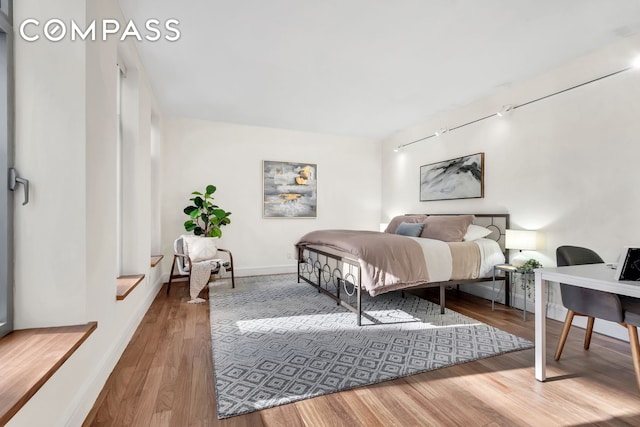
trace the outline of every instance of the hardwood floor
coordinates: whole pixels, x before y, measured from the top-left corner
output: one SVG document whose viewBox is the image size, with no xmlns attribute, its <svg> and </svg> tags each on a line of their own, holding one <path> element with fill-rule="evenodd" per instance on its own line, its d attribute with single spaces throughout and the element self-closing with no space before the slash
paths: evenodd
<svg viewBox="0 0 640 427">
<path fill-rule="evenodd" d="M 90 426 L 425 426 L 453 425 L 460 426 L 580 426 L 592 425 L 613 426 L 640 426 L 640 395 L 635 382 L 628 343 L 595 334 L 589 352 L 582 349 L 583 330 L 573 327 L 559 363 L 552 360 L 561 327 L 561 322 L 548 321 L 548 381 L 542 384 L 534 379 L 534 349 L 501 355 L 378 384 L 324 396 L 223 420 L 217 420 L 209 324 L 208 304 L 187 304 L 187 288 L 181 285 L 173 288 L 169 297 L 161 290 L 106 384 L 84 424 Z M 492 313 L 490 301 L 448 290 L 447 303 L 449 308 L 528 339 L 534 340 L 534 315 L 524 322 L 521 311 L 502 307 Z M 437 300 L 437 289 L 424 292 L 428 298 Z"/>
</svg>

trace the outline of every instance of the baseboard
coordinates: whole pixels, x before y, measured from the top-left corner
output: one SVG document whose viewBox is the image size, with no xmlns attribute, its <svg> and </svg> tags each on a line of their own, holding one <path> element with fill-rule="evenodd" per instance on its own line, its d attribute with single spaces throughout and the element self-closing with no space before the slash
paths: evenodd
<svg viewBox="0 0 640 427">
<path fill-rule="evenodd" d="M 297 273 L 297 264 L 288 264 L 290 265 L 285 265 L 265 267 L 260 267 L 237 269 L 236 272 L 236 277 L 256 276 L 278 274 Z"/>
<path fill-rule="evenodd" d="M 290 265 L 285 265 L 262 267 L 236 268 L 235 271 L 235 277 L 242 277 L 257 276 L 279 274 L 288 274 L 297 272 L 297 264 L 288 264 Z M 169 281 L 169 273 L 165 273 L 162 277 L 163 284 Z M 225 273 L 224 277 L 228 277 L 230 273 Z M 176 280 L 181 280 L 179 279 L 173 279 Z"/>
<path fill-rule="evenodd" d="M 460 290 L 467 293 L 486 299 L 491 300 L 493 299 L 494 293 L 492 289 L 492 282 L 480 282 L 476 283 L 467 285 L 460 285 Z M 504 298 L 504 294 L 501 290 L 502 282 L 496 281 L 496 303 L 503 303 Z"/>
<path fill-rule="evenodd" d="M 72 427 L 82 425 L 103 388 L 109 376 L 118 362 L 138 327 L 160 290 L 163 284 L 162 276 L 159 276 L 151 288 L 140 306 L 132 315 L 126 324 L 126 328 L 112 346 L 110 351 L 106 352 L 104 357 L 95 364 L 101 368 L 85 383 L 76 395 L 75 404 L 71 406 L 72 410 L 65 424 L 66 427 Z M 92 399 L 87 398 L 95 394 Z"/>
<path fill-rule="evenodd" d="M 600 319 L 596 319 L 593 328 L 594 332 L 621 340 L 627 342 L 629 342 L 628 332 L 626 328 L 622 327 L 615 322 L 612 322 Z M 562 304 L 548 303 L 547 306 L 547 318 L 549 318 L 563 322 L 566 316 L 567 310 Z M 575 316 L 572 325 L 584 329 L 586 328 L 587 318 L 583 316 Z"/>
<path fill-rule="evenodd" d="M 495 297 L 496 303 L 505 304 L 505 298 L 503 280 L 496 280 L 495 292 L 492 288 L 492 282 L 483 282 L 467 285 L 461 285 L 461 290 L 468 293 L 490 300 L 491 300 Z M 514 295 L 514 288 L 512 288 L 511 299 L 511 306 L 518 309 L 523 310 L 525 305 L 524 294 L 517 292 Z M 534 312 L 534 300 L 527 298 L 526 303 L 527 312 Z"/>
<path fill-rule="evenodd" d="M 496 287 L 495 292 L 492 290 L 492 281 L 464 285 L 460 285 L 460 289 L 465 292 L 491 301 L 495 293 L 496 297 L 496 302 L 504 305 L 504 290 L 502 281 L 496 281 Z M 297 264 L 247 268 L 236 269 L 236 277 L 257 276 L 264 275 L 293 273 L 297 273 Z M 628 342 L 629 339 L 626 330 L 614 322 L 597 319 L 594 325 L 595 332 Z M 547 303 L 547 318 L 563 322 L 567 311 L 561 304 Z M 517 293 L 513 295 L 512 306 L 523 311 L 524 305 L 524 299 L 522 293 Z M 526 308 L 528 312 L 535 313 L 535 300 L 527 298 Z M 574 320 L 573 325 L 584 328 L 586 327 L 586 318 L 576 317 Z M 164 282 L 168 281 L 168 273 L 163 278 Z"/>
<path fill-rule="evenodd" d="M 594 326 L 594 332 L 628 342 L 629 339 L 627 330 L 616 323 L 600 319 L 596 319 Z M 473 284 L 460 286 L 462 291 L 490 300 L 491 301 L 493 294 L 491 282 Z M 567 310 L 562 304 L 549 302 L 547 305 L 547 318 L 563 322 L 566 316 Z M 521 310 L 524 308 L 524 300 L 522 292 L 513 296 L 512 306 Z M 586 329 L 586 317 L 580 316 L 576 316 L 571 325 Z M 504 303 L 504 291 L 502 288 L 502 282 L 499 287 L 496 281 L 496 302 Z M 535 300 L 527 298 L 526 304 L 527 312 L 535 313 Z"/>
</svg>

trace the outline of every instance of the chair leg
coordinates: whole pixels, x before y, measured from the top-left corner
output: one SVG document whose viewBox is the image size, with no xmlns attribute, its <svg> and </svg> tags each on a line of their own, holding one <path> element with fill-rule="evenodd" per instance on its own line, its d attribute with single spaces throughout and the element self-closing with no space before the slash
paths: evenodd
<svg viewBox="0 0 640 427">
<path fill-rule="evenodd" d="M 218 251 L 221 251 L 227 253 L 229 257 L 229 262 L 230 266 L 229 268 L 225 268 L 225 272 L 231 272 L 232 284 L 232 288 L 235 288 L 235 276 L 234 271 L 235 271 L 234 267 L 233 256 L 230 250 L 226 249 L 218 248 Z"/>
<path fill-rule="evenodd" d="M 227 251 L 227 252 L 229 256 L 231 269 L 232 287 L 233 288 L 235 288 L 235 276 L 234 271 L 235 271 L 234 267 L 233 256 L 231 252 L 232 251 Z"/>
<path fill-rule="evenodd" d="M 174 270 L 176 262 L 176 258 L 178 258 L 174 255 L 172 266 L 169 279 L 169 282 L 168 282 L 166 294 L 169 295 L 171 286 L 172 280 L 174 274 Z"/>
<path fill-rule="evenodd" d="M 575 311 L 569 310 L 566 316 L 563 328 L 557 347 L 554 359 L 557 361 L 559 360 L 565 344 L 567 339 L 570 328 L 572 324 L 573 319 L 575 315 Z"/>
<path fill-rule="evenodd" d="M 634 325 L 622 324 L 627 327 L 628 331 L 631 350 L 636 380 L 637 384 L 640 390 L 640 345 L 639 343 L 637 327 L 633 326 Z"/>
<path fill-rule="evenodd" d="M 591 316 L 588 316 L 587 328 L 586 329 L 584 343 L 584 349 L 587 350 L 589 349 L 592 335 L 595 318 Z"/>
</svg>

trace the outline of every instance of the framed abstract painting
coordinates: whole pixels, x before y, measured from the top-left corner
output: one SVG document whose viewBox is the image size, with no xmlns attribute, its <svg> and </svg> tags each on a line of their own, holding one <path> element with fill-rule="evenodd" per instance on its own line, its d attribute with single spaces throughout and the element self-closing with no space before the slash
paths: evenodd
<svg viewBox="0 0 640 427">
<path fill-rule="evenodd" d="M 263 161 L 263 218 L 315 218 L 317 214 L 317 164 L 279 161 Z"/>
<path fill-rule="evenodd" d="M 420 201 L 429 201 L 474 198 L 480 198 L 484 197 L 484 184 L 483 180 L 484 168 L 484 153 L 479 153 L 425 165 L 420 167 Z"/>
</svg>

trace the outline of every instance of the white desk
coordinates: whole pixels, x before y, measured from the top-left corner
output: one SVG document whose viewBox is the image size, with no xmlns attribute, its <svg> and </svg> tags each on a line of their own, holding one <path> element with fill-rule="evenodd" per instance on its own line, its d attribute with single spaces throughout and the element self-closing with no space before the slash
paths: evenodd
<svg viewBox="0 0 640 427">
<path fill-rule="evenodd" d="M 630 281 L 618 281 L 614 279 L 616 271 L 603 264 L 583 265 L 536 269 L 535 273 L 535 376 L 537 380 L 542 381 L 546 380 L 546 307 L 548 282 L 559 282 L 586 288 L 595 289 L 640 298 L 640 282 Z"/>
</svg>

